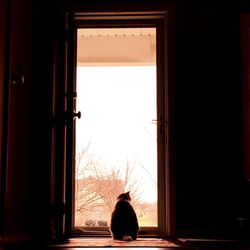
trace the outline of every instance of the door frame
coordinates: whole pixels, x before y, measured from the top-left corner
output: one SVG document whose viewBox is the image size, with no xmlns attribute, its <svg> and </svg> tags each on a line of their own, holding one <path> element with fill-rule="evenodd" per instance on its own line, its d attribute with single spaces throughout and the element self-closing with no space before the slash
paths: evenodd
<svg viewBox="0 0 250 250">
<path fill-rule="evenodd" d="M 77 28 L 100 28 L 109 27 L 113 28 L 118 27 L 150 27 L 155 27 L 161 32 L 157 32 L 157 65 L 157 96 L 162 95 L 161 99 L 165 101 L 156 104 L 161 116 L 157 118 L 158 128 L 158 138 L 161 138 L 161 146 L 157 152 L 163 157 L 158 157 L 163 162 L 157 163 L 163 166 L 161 173 L 158 170 L 158 201 L 161 200 L 163 204 L 158 212 L 161 216 L 161 220 L 158 219 L 160 231 L 156 235 L 163 237 L 175 237 L 175 181 L 174 160 L 173 101 L 173 12 L 172 8 L 155 11 L 131 11 L 107 12 L 95 10 L 96 11 L 75 11 L 71 21 L 69 36 L 68 46 L 66 46 L 67 62 L 68 65 L 66 75 L 67 73 L 67 93 L 70 93 L 66 99 L 67 112 L 71 111 L 76 112 L 75 108 L 76 88 L 76 34 Z M 75 177 L 74 167 L 75 161 L 73 156 L 75 155 L 74 148 L 74 138 L 75 134 L 74 127 L 75 119 L 68 119 L 66 127 L 66 178 L 65 182 L 66 186 L 66 206 L 65 227 L 68 235 L 74 236 L 73 228 L 74 196 L 74 175 Z M 163 180 L 159 176 L 164 176 Z M 158 84 L 160 80 L 162 84 Z M 149 230 L 146 234 L 149 235 Z"/>
</svg>

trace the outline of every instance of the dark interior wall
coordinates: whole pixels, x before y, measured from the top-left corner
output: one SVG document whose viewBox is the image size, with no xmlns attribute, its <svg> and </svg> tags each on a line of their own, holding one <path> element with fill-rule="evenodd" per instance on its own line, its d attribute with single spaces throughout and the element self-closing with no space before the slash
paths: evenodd
<svg viewBox="0 0 250 250">
<path fill-rule="evenodd" d="M 175 7 L 174 41 L 175 69 L 174 95 L 175 119 L 176 205 L 177 231 L 201 229 L 233 228 L 236 217 L 240 215 L 242 209 L 240 201 L 246 199 L 242 194 L 243 177 L 242 146 L 242 120 L 240 46 L 240 4 L 232 4 L 222 1 L 182 1 L 170 1 Z M 12 52 L 21 51 L 16 63 L 18 72 L 27 71 L 30 78 L 26 85 L 13 88 L 13 104 L 18 100 L 18 106 L 13 106 L 12 116 L 10 118 L 13 125 L 9 128 L 10 137 L 9 146 L 9 164 L 7 170 L 7 194 L 6 199 L 8 224 L 6 226 L 9 232 L 21 232 L 32 228 L 32 234 L 39 238 L 49 238 L 53 232 L 53 202 L 56 200 L 51 191 L 53 187 L 53 179 L 62 178 L 51 174 L 51 169 L 53 165 L 52 150 L 53 146 L 52 132 L 55 120 L 53 106 L 53 85 L 55 81 L 54 74 L 57 43 L 66 38 L 62 32 L 64 5 L 59 1 L 35 1 L 23 0 L 21 4 L 16 3 L 12 15 L 15 20 L 16 27 L 12 34 L 15 42 Z M 3 59 L 1 54 L 0 73 L 4 70 Z M 149 9 L 153 1 L 143 1 Z M 90 1 L 96 8 L 101 1 Z M 5 33 L 1 22 L 0 30 L 1 36 Z M 29 10 L 26 6 L 32 7 L 31 17 Z M 32 24 L 32 32 L 28 27 Z M 0 88 L 3 82 L 0 78 Z M 24 64 L 27 68 L 23 69 Z"/>
<path fill-rule="evenodd" d="M 6 40 L 6 31 L 7 7 L 6 1 L 1 1 L 1 5 L 0 8 L 1 12 L 0 14 L 2 18 L 1 17 L 0 30 L 0 47 L 1 55 L 2 55 L 0 59 L 0 89 L 1 87 L 0 92 L 0 108 L 1 106 L 0 113 L 2 118 L 3 116 L 4 90 L 4 83 L 5 61 Z M 0 141 L 2 141 L 3 127 L 3 122 L 1 118 L 0 129 L 1 133 L 0 134 Z M 1 160 L 1 156 L 0 158 Z"/>
<path fill-rule="evenodd" d="M 29 199 L 30 180 L 29 171 L 29 156 L 30 151 L 29 138 L 29 117 L 28 106 L 30 105 L 29 100 L 30 75 L 31 55 L 30 51 L 31 43 L 31 1 L 25 0 L 21 2 L 13 0 L 4 2 L 8 4 L 8 9 L 6 10 L 7 21 L 5 37 L 6 47 L 5 46 L 6 57 L 3 58 L 5 68 L 4 91 L 6 100 L 4 110 L 8 114 L 4 116 L 4 122 L 6 125 L 3 132 L 6 140 L 3 146 L 6 161 L 3 163 L 5 183 L 4 212 L 4 234 L 9 235 L 21 234 L 24 235 L 30 231 L 30 208 L 31 203 Z M 10 13 L 10 17 L 7 16 Z"/>
<path fill-rule="evenodd" d="M 2 234 L 3 228 L 3 223 L 4 215 L 3 217 L 4 205 L 3 207 L 4 201 L 3 197 L 4 195 L 5 185 L 5 181 L 3 177 L 4 175 L 5 177 L 4 171 L 5 173 L 3 166 L 4 162 L 4 158 L 3 153 L 4 152 L 3 145 L 4 123 L 3 119 L 4 115 L 4 86 L 5 72 L 6 66 L 5 68 L 6 42 L 6 37 L 7 15 L 7 1 L 1 1 L 0 4 L 0 55 L 1 53 L 0 62 L 0 205 L 0 231 Z"/>
<path fill-rule="evenodd" d="M 177 228 L 182 229 L 203 228 L 224 229 L 233 228 L 236 223 L 236 217 L 240 216 L 241 182 L 243 182 L 242 141 L 242 95 L 241 91 L 242 87 L 240 65 L 240 34 L 239 5 L 221 1 L 184 1 L 177 4 L 176 19 L 176 59 L 175 103 L 176 129 L 177 215 Z"/>
</svg>

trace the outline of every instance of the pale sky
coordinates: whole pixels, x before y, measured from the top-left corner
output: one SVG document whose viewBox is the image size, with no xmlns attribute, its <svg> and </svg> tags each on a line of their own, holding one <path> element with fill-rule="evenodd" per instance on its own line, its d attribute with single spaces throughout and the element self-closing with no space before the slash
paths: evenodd
<svg viewBox="0 0 250 250">
<path fill-rule="evenodd" d="M 136 163 L 136 170 L 142 193 L 142 200 L 152 202 L 157 201 L 157 185 L 155 184 L 157 180 L 157 158 L 156 125 L 152 120 L 156 119 L 156 66 L 147 66 L 125 67 L 77 67 L 77 111 L 81 111 L 82 118 L 76 120 L 76 152 L 80 147 L 85 147 L 90 141 L 90 146 L 89 153 L 94 153 L 98 159 L 105 162 L 106 167 L 111 167 L 118 166 L 122 169 L 128 159 Z M 142 166 L 147 170 L 143 170 Z"/>
</svg>

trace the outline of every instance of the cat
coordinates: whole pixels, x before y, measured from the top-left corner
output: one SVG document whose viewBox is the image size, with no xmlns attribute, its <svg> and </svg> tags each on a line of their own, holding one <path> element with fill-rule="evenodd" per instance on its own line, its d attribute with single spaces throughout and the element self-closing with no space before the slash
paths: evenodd
<svg viewBox="0 0 250 250">
<path fill-rule="evenodd" d="M 114 209 L 111 215 L 111 218 L 110 229 L 113 239 L 118 240 L 125 240 L 127 241 L 132 240 L 136 240 L 138 235 L 139 227 L 138 223 L 137 216 L 134 209 L 130 203 L 131 200 L 129 192 L 128 192 L 120 194 L 117 198 L 117 201 Z"/>
</svg>

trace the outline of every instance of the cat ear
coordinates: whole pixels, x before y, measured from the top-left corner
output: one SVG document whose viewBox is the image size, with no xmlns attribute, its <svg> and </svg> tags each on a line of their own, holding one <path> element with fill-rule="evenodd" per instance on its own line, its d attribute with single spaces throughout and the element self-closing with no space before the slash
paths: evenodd
<svg viewBox="0 0 250 250">
<path fill-rule="evenodd" d="M 129 191 L 127 192 L 126 193 L 127 198 L 130 202 L 131 199 L 130 195 L 130 191 Z"/>
</svg>

